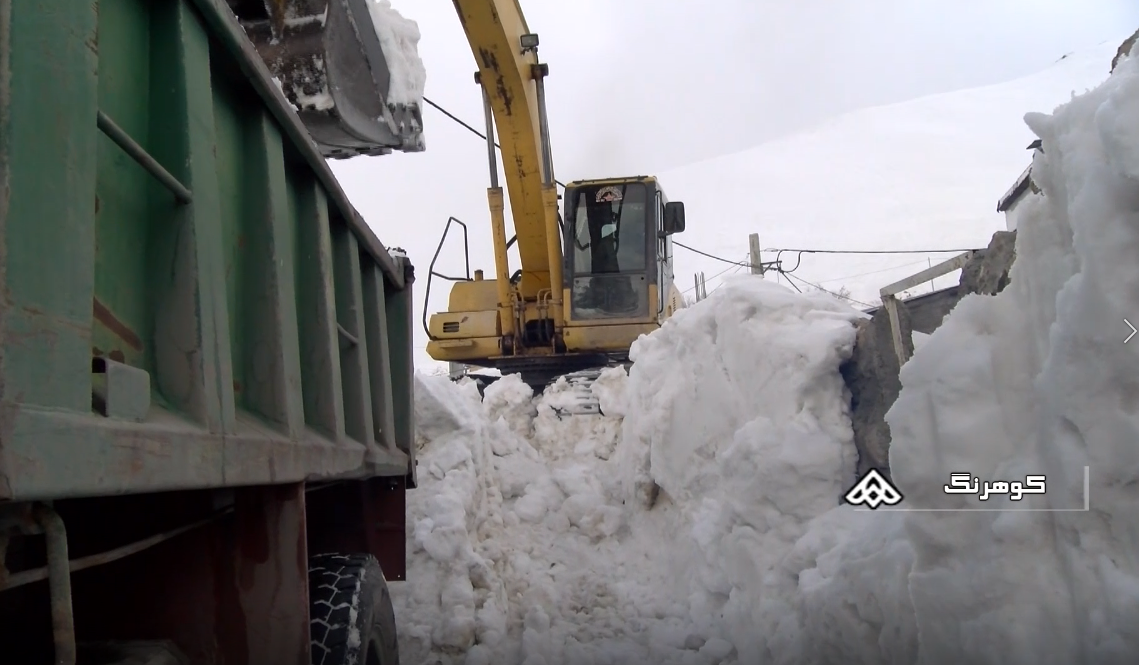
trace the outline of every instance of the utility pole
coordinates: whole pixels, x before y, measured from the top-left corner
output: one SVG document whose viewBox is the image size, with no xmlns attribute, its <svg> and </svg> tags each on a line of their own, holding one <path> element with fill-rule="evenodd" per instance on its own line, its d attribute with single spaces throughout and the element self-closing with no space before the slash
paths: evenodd
<svg viewBox="0 0 1139 665">
<path fill-rule="evenodd" d="M 750 261 L 751 274 L 763 276 L 764 272 L 761 259 L 759 236 L 756 232 L 749 235 Z"/>
</svg>

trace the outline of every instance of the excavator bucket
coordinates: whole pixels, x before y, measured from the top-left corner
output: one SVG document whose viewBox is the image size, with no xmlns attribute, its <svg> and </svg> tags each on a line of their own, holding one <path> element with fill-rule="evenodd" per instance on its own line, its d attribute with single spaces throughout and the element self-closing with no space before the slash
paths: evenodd
<svg viewBox="0 0 1139 665">
<path fill-rule="evenodd" d="M 422 131 L 422 112 L 417 99 L 407 99 L 404 73 L 393 68 L 408 66 L 406 54 L 393 52 L 399 48 L 393 36 L 395 26 L 383 25 L 385 6 L 371 12 L 375 0 L 227 0 L 253 44 L 326 158 L 348 158 L 360 155 L 388 154 L 394 150 L 416 153 L 425 149 Z M 382 41 L 379 32 L 388 37 Z"/>
</svg>

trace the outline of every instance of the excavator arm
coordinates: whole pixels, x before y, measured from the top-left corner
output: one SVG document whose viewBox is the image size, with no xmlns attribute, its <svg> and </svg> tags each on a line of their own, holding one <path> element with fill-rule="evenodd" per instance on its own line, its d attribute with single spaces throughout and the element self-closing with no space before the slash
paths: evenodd
<svg viewBox="0 0 1139 665">
<path fill-rule="evenodd" d="M 525 300 L 532 300 L 545 290 L 554 290 L 554 302 L 560 304 L 562 254 L 557 214 L 557 204 L 544 95 L 544 81 L 549 66 L 539 63 L 537 54 L 538 36 L 530 32 L 517 0 L 453 0 L 477 66 L 476 81 L 480 83 L 497 130 L 521 268 L 520 296 Z M 502 195 L 493 150 L 491 145 L 488 150 L 491 172 L 491 186 L 488 193 L 492 210 L 497 208 Z M 495 227 L 497 278 L 509 282 L 508 267 L 505 263 L 505 242 L 499 243 L 506 236 Z"/>
<path fill-rule="evenodd" d="M 629 347 L 638 337 L 659 327 L 683 302 L 672 280 L 671 235 L 684 230 L 683 203 L 667 201 L 655 177 L 643 176 L 575 181 L 566 186 L 564 223 L 559 213 L 545 96 L 546 65 L 538 60 L 538 37 L 529 28 L 517 0 L 452 0 L 473 55 L 484 102 L 490 184 L 487 190 L 495 261 L 494 279 L 484 279 L 481 269 L 458 279 L 436 272 L 433 259 L 427 278 L 428 302 L 433 276 L 454 281 L 446 311 L 424 316 L 429 355 L 437 360 L 491 367 L 521 375 L 536 388 L 558 375 L 627 360 Z M 419 28 L 395 12 L 385 0 L 227 0 L 326 158 L 337 158 L 424 150 L 420 109 L 423 73 L 414 47 Z M 521 270 L 512 274 L 507 249 L 516 242 Z M 505 192 L 509 193 L 514 239 L 507 241 Z M 506 188 L 500 184 L 495 128 L 498 136 Z"/>
</svg>

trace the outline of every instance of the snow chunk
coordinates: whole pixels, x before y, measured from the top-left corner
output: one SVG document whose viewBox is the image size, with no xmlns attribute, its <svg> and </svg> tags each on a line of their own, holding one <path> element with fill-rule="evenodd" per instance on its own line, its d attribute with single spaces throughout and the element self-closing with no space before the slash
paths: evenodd
<svg viewBox="0 0 1139 665">
<path fill-rule="evenodd" d="M 368 5 L 374 26 L 390 72 L 390 83 L 386 101 L 390 104 L 401 105 L 422 105 L 426 78 L 426 71 L 417 49 L 421 35 L 417 22 L 405 18 L 392 7 L 390 0 L 369 0 Z"/>
<path fill-rule="evenodd" d="M 848 405 L 838 367 L 852 353 L 857 312 L 825 295 L 802 296 L 769 281 L 737 275 L 707 299 L 708 304 L 679 310 L 658 332 L 637 341 L 630 352 L 635 363 L 626 400 L 625 439 L 645 443 L 643 469 L 651 465 L 651 478 L 675 499 L 692 500 L 716 491 L 727 478 L 739 478 L 744 484 L 733 501 L 744 505 L 760 493 L 776 502 L 776 511 L 804 516 L 818 514 L 810 494 L 771 492 L 777 485 L 792 488 L 804 480 L 823 479 L 831 486 L 827 501 L 834 506 L 854 462 L 843 450 L 851 440 Z M 783 445 L 789 437 L 798 442 L 794 447 Z"/>
</svg>

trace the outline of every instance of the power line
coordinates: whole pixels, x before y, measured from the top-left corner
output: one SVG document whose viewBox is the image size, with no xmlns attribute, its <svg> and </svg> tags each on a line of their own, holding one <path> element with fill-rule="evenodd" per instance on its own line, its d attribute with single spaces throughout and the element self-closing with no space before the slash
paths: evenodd
<svg viewBox="0 0 1139 665">
<path fill-rule="evenodd" d="M 741 266 L 730 266 L 706 279 L 705 282 L 714 279 L 735 268 L 737 271 Z M 682 295 L 687 293 L 693 290 L 695 290 L 695 286 L 686 289 L 682 291 Z"/>
<path fill-rule="evenodd" d="M 693 248 L 673 239 L 672 243 L 675 245 L 706 257 L 736 266 L 750 267 L 750 263 L 730 260 Z"/>
<path fill-rule="evenodd" d="M 794 279 L 839 298 L 870 308 L 876 307 L 872 305 L 829 290 L 819 285 L 789 273 L 782 273 L 790 279 Z"/>
<path fill-rule="evenodd" d="M 844 250 L 822 249 L 800 249 L 786 248 L 782 249 L 770 248 L 761 251 L 778 253 L 782 252 L 808 253 L 825 254 L 920 254 L 943 253 L 960 253 L 974 251 L 979 251 L 975 248 L 967 249 L 961 249 L 909 250 Z"/>
<path fill-rule="evenodd" d="M 845 276 L 837 278 L 832 278 L 824 280 L 820 280 L 820 283 L 825 283 L 850 279 L 886 272 L 923 263 L 923 261 L 917 261 L 892 267 Z"/>
<path fill-rule="evenodd" d="M 487 140 L 487 136 L 477 129 L 456 116 L 431 100 L 423 96 L 425 102 L 449 118 L 465 128 L 485 141 Z M 566 185 L 555 179 L 554 182 L 564 190 Z M 496 140 L 493 145 L 501 152 L 501 146 Z"/>
<path fill-rule="evenodd" d="M 721 282 L 708 294 L 709 296 L 724 285 L 725 282 L 722 279 Z M 733 274 L 737 273 L 743 268 L 747 266 L 743 265 L 740 265 L 735 267 L 732 271 Z"/>
</svg>

